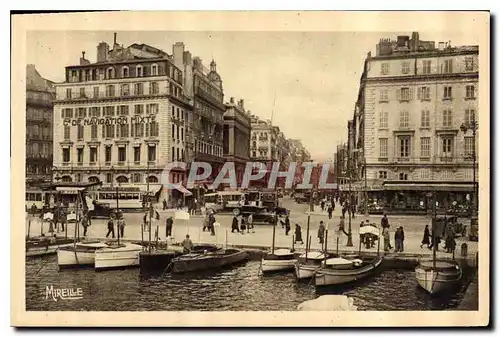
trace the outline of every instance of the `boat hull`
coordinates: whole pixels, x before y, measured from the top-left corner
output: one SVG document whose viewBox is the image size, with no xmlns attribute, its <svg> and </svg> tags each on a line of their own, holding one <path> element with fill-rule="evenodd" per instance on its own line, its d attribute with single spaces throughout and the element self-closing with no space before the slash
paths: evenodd
<svg viewBox="0 0 500 337">
<path fill-rule="evenodd" d="M 73 239 L 57 238 L 56 242 L 50 243 L 49 240 L 45 241 L 28 241 L 25 246 L 26 248 L 25 257 L 33 257 L 49 255 L 56 254 L 59 247 L 66 246 L 73 243 Z"/>
<path fill-rule="evenodd" d="M 104 248 L 100 249 L 95 252 L 95 270 L 100 271 L 110 269 L 124 268 L 131 267 L 135 267 L 139 266 L 139 254 L 142 250 L 142 246 L 133 244 L 126 243 L 123 247 L 111 248 Z"/>
<path fill-rule="evenodd" d="M 297 259 L 285 260 L 270 260 L 262 259 L 261 265 L 261 269 L 264 273 L 268 272 L 283 271 L 293 271 L 298 260 Z"/>
<path fill-rule="evenodd" d="M 297 278 L 300 279 L 309 279 L 313 277 L 314 277 L 316 271 L 319 270 L 320 266 L 312 265 L 303 265 L 299 263 L 298 262 L 295 266 L 295 273 Z"/>
<path fill-rule="evenodd" d="M 453 270 L 439 270 L 423 268 L 419 266 L 415 270 L 417 283 L 430 294 L 435 294 L 443 292 L 450 289 L 458 284 L 462 276 L 462 272 L 461 268 L 457 266 L 457 269 Z"/>
<path fill-rule="evenodd" d="M 192 259 L 188 259 L 181 257 L 177 258 L 172 261 L 172 273 L 183 273 L 207 270 L 217 269 L 233 265 L 244 261 L 248 259 L 248 253 L 242 250 L 238 250 L 228 254 L 219 254 L 204 254 Z"/>
<path fill-rule="evenodd" d="M 90 266 L 94 265 L 95 259 L 95 251 L 80 252 L 82 251 L 76 251 L 73 249 L 58 249 L 57 251 L 58 265 L 60 268 L 76 266 Z"/>
<path fill-rule="evenodd" d="M 382 262 L 383 258 L 379 257 L 371 263 L 356 269 L 338 269 L 338 270 L 322 268 L 318 269 L 315 274 L 315 286 L 325 286 L 334 285 L 345 284 L 360 280 L 372 275 L 376 268 L 379 267 Z"/>
</svg>

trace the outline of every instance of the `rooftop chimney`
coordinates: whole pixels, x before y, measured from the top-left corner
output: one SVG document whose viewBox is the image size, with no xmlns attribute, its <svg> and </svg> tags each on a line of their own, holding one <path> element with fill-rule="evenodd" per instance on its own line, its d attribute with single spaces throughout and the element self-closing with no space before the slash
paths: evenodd
<svg viewBox="0 0 500 337">
<path fill-rule="evenodd" d="M 443 49 L 444 51 L 445 43 L 443 42 L 439 42 L 438 45 L 438 50 L 442 51 Z"/>
<path fill-rule="evenodd" d="M 234 97 L 230 97 L 230 103 L 233 104 L 234 104 Z"/>
<path fill-rule="evenodd" d="M 239 105 L 243 110 L 244 108 L 244 100 L 242 99 L 240 99 L 239 104 Z"/>
<path fill-rule="evenodd" d="M 114 36 L 114 47 L 117 43 L 117 34 L 115 31 Z"/>
<path fill-rule="evenodd" d="M 89 61 L 85 59 L 85 53 L 87 52 L 83 51 L 82 52 L 82 57 L 80 59 L 80 65 L 86 65 L 91 63 Z"/>
</svg>

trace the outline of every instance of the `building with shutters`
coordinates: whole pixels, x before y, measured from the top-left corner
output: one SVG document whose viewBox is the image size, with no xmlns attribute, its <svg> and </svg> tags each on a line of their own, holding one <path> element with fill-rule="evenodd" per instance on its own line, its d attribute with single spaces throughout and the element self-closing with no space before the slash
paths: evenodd
<svg viewBox="0 0 500 337">
<path fill-rule="evenodd" d="M 479 71 L 478 66 L 478 46 L 452 46 L 450 42 L 421 41 L 418 33 L 414 32 L 411 36 L 398 36 L 397 40 L 383 39 L 377 44 L 375 56 L 369 53 L 365 61 L 353 118 L 349 123 L 349 154 L 351 161 L 352 176 L 358 179 L 355 189 L 359 195 L 358 204 L 363 204 L 366 195 L 368 203 L 376 202 L 383 203 L 390 209 L 405 211 L 419 211 L 426 212 L 431 204 L 427 193 L 436 191 L 440 207 L 447 207 L 454 202 L 469 203 L 473 189 L 473 153 L 477 154 L 477 141 L 471 129 L 462 126 L 470 126 L 477 121 Z"/>
<path fill-rule="evenodd" d="M 187 126 L 192 119 L 192 102 L 184 94 L 182 70 L 175 66 L 172 57 L 163 51 L 145 44 L 133 44 L 127 47 L 118 44 L 115 39 L 111 50 L 106 41 L 98 44 L 96 62 L 89 62 L 83 52 L 78 65 L 65 67 L 66 80 L 56 85 L 56 98 L 54 104 L 54 176 L 63 181 L 86 182 L 102 181 L 104 189 L 117 186 L 134 189 L 139 194 L 149 193 L 155 196 L 157 201 L 162 200 L 173 201 L 173 191 L 162 188 L 161 174 L 165 166 L 170 162 L 186 161 Z M 172 170 L 170 180 L 176 182 L 184 181 L 185 171 L 180 168 Z"/>
</svg>

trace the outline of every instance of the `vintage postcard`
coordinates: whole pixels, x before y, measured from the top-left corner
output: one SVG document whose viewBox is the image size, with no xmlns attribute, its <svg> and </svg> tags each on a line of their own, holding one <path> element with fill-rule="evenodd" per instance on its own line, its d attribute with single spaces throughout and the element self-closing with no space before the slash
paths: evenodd
<svg viewBox="0 0 500 337">
<path fill-rule="evenodd" d="M 14 15 L 12 22 L 12 279 L 12 326 L 256 326 L 488 326 L 490 301 L 489 210 L 490 20 L 488 12 L 178 12 L 161 11 Z"/>
</svg>

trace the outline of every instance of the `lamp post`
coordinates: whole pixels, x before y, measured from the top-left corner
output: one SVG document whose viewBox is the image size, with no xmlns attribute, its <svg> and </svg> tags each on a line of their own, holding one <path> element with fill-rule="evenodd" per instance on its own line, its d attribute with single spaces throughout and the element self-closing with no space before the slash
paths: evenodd
<svg viewBox="0 0 500 337">
<path fill-rule="evenodd" d="M 473 170 L 473 194 L 471 200 L 472 203 L 471 226 L 470 230 L 472 231 L 477 215 L 477 197 L 478 191 L 477 193 L 476 170 L 476 134 L 478 127 L 477 122 L 476 124 L 475 116 L 473 116 L 473 121 L 464 123 L 460 127 L 461 131 L 465 134 L 470 130 L 472 130 L 472 148 Z"/>
</svg>

